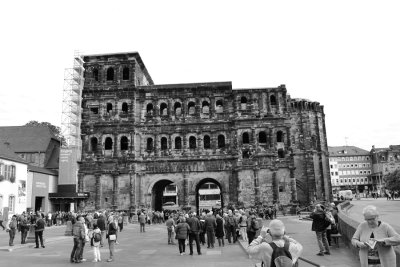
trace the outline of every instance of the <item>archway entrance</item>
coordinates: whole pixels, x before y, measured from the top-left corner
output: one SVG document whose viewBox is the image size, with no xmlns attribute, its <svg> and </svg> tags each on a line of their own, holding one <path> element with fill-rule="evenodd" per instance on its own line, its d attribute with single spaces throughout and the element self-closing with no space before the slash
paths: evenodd
<svg viewBox="0 0 400 267">
<path fill-rule="evenodd" d="M 219 182 L 211 178 L 207 178 L 202 180 L 197 184 L 196 189 L 196 208 L 199 214 L 202 210 L 222 209 L 224 206 L 222 188 Z"/>
<path fill-rule="evenodd" d="M 163 205 L 173 206 L 178 204 L 177 189 L 176 185 L 171 181 L 169 180 L 161 180 L 157 182 L 153 185 L 152 192 L 152 209 L 156 211 L 160 211 L 163 209 Z"/>
</svg>

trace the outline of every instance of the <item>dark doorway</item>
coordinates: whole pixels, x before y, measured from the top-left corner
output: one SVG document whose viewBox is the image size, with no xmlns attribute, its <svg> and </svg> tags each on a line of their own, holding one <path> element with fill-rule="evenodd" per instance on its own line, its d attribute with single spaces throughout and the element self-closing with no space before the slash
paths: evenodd
<svg viewBox="0 0 400 267">
<path fill-rule="evenodd" d="M 153 185 L 152 192 L 152 206 L 153 210 L 157 211 L 161 211 L 162 209 L 163 204 L 169 202 L 175 202 L 175 204 L 179 204 L 177 202 L 177 191 L 173 197 L 174 193 L 170 193 L 168 197 L 164 197 L 163 193 L 164 193 L 166 187 L 173 183 L 172 181 L 168 180 L 161 180 L 157 182 Z"/>
<path fill-rule="evenodd" d="M 43 210 L 44 206 L 44 197 L 35 197 L 35 211 L 43 211 L 44 209 Z"/>
<path fill-rule="evenodd" d="M 196 209 L 199 215 L 201 212 L 201 210 L 211 210 L 211 208 L 216 209 L 223 209 L 224 205 L 222 188 L 219 182 L 212 178 L 205 178 L 198 183 L 196 187 Z M 210 202 L 204 205 L 210 205 L 207 207 L 199 205 L 206 202 Z"/>
</svg>

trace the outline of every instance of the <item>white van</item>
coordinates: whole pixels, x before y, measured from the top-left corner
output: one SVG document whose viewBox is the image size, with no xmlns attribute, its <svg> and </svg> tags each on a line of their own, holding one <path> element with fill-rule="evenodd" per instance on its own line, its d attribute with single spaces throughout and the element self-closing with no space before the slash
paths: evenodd
<svg viewBox="0 0 400 267">
<path fill-rule="evenodd" d="M 351 190 L 342 190 L 340 191 L 339 192 L 339 197 L 341 200 L 343 195 L 344 200 L 352 200 L 353 198 L 353 194 Z"/>
</svg>

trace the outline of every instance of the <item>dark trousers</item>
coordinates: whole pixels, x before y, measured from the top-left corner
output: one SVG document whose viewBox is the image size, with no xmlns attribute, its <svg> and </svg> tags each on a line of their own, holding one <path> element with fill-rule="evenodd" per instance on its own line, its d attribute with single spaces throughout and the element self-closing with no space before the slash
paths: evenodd
<svg viewBox="0 0 400 267">
<path fill-rule="evenodd" d="M 201 253 L 200 242 L 199 233 L 190 233 L 189 236 L 189 242 L 190 254 L 193 254 L 193 241 L 197 242 L 196 243 L 197 253 L 199 254 Z"/>
<path fill-rule="evenodd" d="M 0 225 L 3 229 L 4 231 L 5 229 L 5 227 L 3 225 L 3 220 L 0 220 Z"/>
<path fill-rule="evenodd" d="M 80 260 L 80 256 L 82 249 L 82 245 L 83 241 L 82 239 L 76 238 L 74 236 L 73 242 L 74 240 L 74 245 L 72 250 L 71 255 L 70 257 L 71 261 L 78 261 Z"/>
<path fill-rule="evenodd" d="M 207 235 L 207 242 L 208 248 L 211 247 L 213 248 L 214 247 L 215 239 L 215 233 L 214 229 L 206 229 Z"/>
<path fill-rule="evenodd" d="M 44 246 L 43 241 L 43 231 L 36 231 L 35 234 L 35 239 L 36 247 L 39 247 L 39 241 L 40 239 L 40 243 L 42 247 Z"/>
<path fill-rule="evenodd" d="M 140 232 L 145 232 L 145 223 L 140 223 Z"/>
<path fill-rule="evenodd" d="M 248 244 L 252 244 L 250 243 L 254 240 L 256 233 L 257 232 L 248 231 L 247 232 L 248 240 Z"/>
<path fill-rule="evenodd" d="M 167 228 L 168 232 L 168 244 L 175 244 L 173 240 L 173 233 L 172 228 Z"/>
<path fill-rule="evenodd" d="M 233 238 L 233 242 L 236 242 L 236 230 L 234 226 L 230 225 L 231 226 L 227 226 L 227 238 L 229 243 L 231 243 L 231 235 Z"/>
<path fill-rule="evenodd" d="M 179 251 L 180 253 L 184 253 L 185 251 L 185 240 L 187 239 L 178 239 Z"/>
<path fill-rule="evenodd" d="M 22 227 L 21 230 L 21 244 L 26 244 L 26 240 L 28 232 L 28 229 L 24 227 Z"/>
<path fill-rule="evenodd" d="M 16 229 L 9 229 L 9 246 L 13 246 L 15 244 L 13 244 L 16 232 Z"/>
<path fill-rule="evenodd" d="M 205 242 L 205 232 L 201 232 L 199 235 L 200 240 L 201 244 L 203 244 L 204 246 Z"/>
<path fill-rule="evenodd" d="M 119 228 L 120 232 L 122 231 L 123 227 L 123 223 L 118 223 Z"/>
</svg>

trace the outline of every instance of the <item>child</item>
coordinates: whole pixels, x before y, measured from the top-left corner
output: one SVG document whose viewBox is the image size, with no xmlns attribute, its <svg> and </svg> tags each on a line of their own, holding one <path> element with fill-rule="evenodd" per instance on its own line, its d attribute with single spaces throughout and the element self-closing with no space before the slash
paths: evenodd
<svg viewBox="0 0 400 267">
<path fill-rule="evenodd" d="M 98 224 L 94 224 L 93 226 L 94 230 L 93 230 L 91 239 L 92 239 L 94 259 L 93 262 L 100 262 L 101 260 L 100 249 L 101 231 L 97 225 Z M 99 239 L 97 238 L 98 236 L 99 238 Z"/>
</svg>

